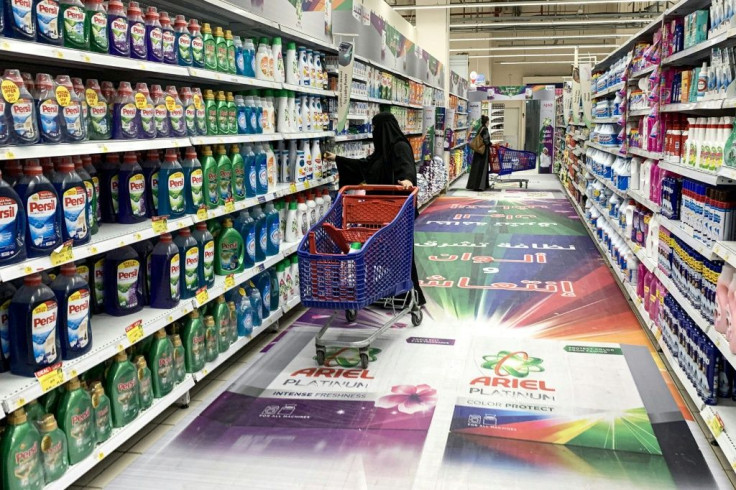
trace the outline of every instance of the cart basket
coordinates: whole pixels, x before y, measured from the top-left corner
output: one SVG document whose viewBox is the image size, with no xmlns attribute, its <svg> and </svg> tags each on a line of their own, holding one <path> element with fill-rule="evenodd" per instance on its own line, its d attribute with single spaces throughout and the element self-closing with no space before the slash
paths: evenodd
<svg viewBox="0 0 736 490">
<path fill-rule="evenodd" d="M 504 146 L 496 146 L 498 158 L 498 167 L 492 164 L 492 172 L 501 175 L 507 175 L 519 171 L 532 170 L 536 168 L 537 155 L 533 152 L 510 149 Z"/>
</svg>

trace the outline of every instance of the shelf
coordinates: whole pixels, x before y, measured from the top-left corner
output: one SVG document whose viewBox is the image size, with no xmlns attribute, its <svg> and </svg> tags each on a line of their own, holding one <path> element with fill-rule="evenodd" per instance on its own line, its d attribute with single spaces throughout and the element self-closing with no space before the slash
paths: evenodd
<svg viewBox="0 0 736 490">
<path fill-rule="evenodd" d="M 657 160 L 662 160 L 662 153 L 653 152 L 636 147 L 629 147 L 628 152 L 633 155 L 641 156 L 642 157 Z"/>
<path fill-rule="evenodd" d="M 464 171 L 459 174 L 453 179 L 449 182 L 448 187 L 448 188 L 463 176 L 466 172 Z"/>
<path fill-rule="evenodd" d="M 629 80 L 630 81 L 642 78 L 648 75 L 654 71 L 657 66 L 658 65 L 652 65 L 639 71 L 631 73 Z"/>
<path fill-rule="evenodd" d="M 660 108 L 660 112 L 676 112 L 699 111 L 703 110 L 708 111 L 715 110 L 719 110 L 727 108 L 725 103 L 726 99 L 714 99 L 712 100 L 706 100 L 698 102 L 664 104 Z"/>
<path fill-rule="evenodd" d="M 614 85 L 608 88 L 594 94 L 590 97 L 594 99 L 599 98 L 612 94 L 614 94 L 625 87 L 624 81 Z"/>
<path fill-rule="evenodd" d="M 232 135 L 198 136 L 190 138 L 190 143 L 195 146 L 202 145 L 209 145 L 251 143 L 277 141 L 285 139 L 281 133 L 274 133 L 272 134 L 240 135 Z"/>
<path fill-rule="evenodd" d="M 666 160 L 659 161 L 659 167 L 677 174 L 711 185 L 736 185 L 736 169 L 728 167 L 721 167 L 718 173 L 704 171 L 691 166 Z"/>
<path fill-rule="evenodd" d="M 299 85 L 295 85 L 291 84 L 283 83 L 282 86 L 283 89 L 288 90 L 295 92 L 322 96 L 325 97 L 337 97 L 337 91 L 321 89 Z"/>
<path fill-rule="evenodd" d="M 106 441 L 96 446 L 91 455 L 78 463 L 69 467 L 64 475 L 57 480 L 45 486 L 44 490 L 64 489 L 68 487 L 112 453 L 167 409 L 184 396 L 195 384 L 192 375 L 187 375 L 183 381 L 174 387 L 170 393 L 162 398 L 154 399 L 153 404 L 146 410 L 139 413 L 138 417 L 122 428 L 114 429 L 110 438 Z"/>
<path fill-rule="evenodd" d="M 711 56 L 711 49 L 724 43 L 735 35 L 736 33 L 732 28 L 706 41 L 690 47 L 661 60 L 661 66 L 681 66 L 698 64 L 703 60 L 709 60 Z"/>
<path fill-rule="evenodd" d="M 733 267 L 736 267 L 736 242 L 731 241 L 727 242 L 719 241 L 714 245 L 713 250 L 716 255 L 721 258 Z"/>
<path fill-rule="evenodd" d="M 334 131 L 302 131 L 304 132 L 290 133 L 282 133 L 283 138 L 284 140 L 307 139 L 329 138 L 334 137 L 335 134 Z"/>
<path fill-rule="evenodd" d="M 363 134 L 351 134 L 335 136 L 334 140 L 336 142 L 357 141 L 361 140 L 372 139 L 372 133 L 365 133 Z"/>
<path fill-rule="evenodd" d="M 449 91 L 449 95 L 454 96 L 458 98 L 463 100 L 468 101 L 468 98 L 461 96 L 461 95 L 450 92 Z"/>
<path fill-rule="evenodd" d="M 609 117 L 603 118 L 595 118 L 591 121 L 595 124 L 606 124 L 610 123 L 617 124 L 621 117 L 620 115 L 618 116 Z"/>
<path fill-rule="evenodd" d="M 650 115 L 652 111 L 652 108 L 645 108 L 647 109 L 630 110 L 628 111 L 627 116 L 633 117 L 637 117 L 646 116 Z"/>
<path fill-rule="evenodd" d="M 593 148 L 612 154 L 616 156 L 624 156 L 621 152 L 621 147 L 615 147 L 602 145 L 589 141 L 585 142 L 585 146 L 589 148 Z"/>
<path fill-rule="evenodd" d="M 469 142 L 464 142 L 459 144 L 458 144 L 449 149 L 451 150 L 450 151 L 456 150 L 461 148 L 467 145 L 468 143 Z"/>
<path fill-rule="evenodd" d="M 627 192 L 617 189 L 613 184 L 613 183 L 603 177 L 598 175 L 589 167 L 585 166 L 586 171 L 602 183 L 610 190 L 616 194 L 621 198 L 628 199 Z"/>
<path fill-rule="evenodd" d="M 26 146 L 8 146 L 0 147 L 0 160 L 58 157 L 74 155 L 83 155 L 132 151 L 144 152 L 148 150 L 172 148 L 184 148 L 192 145 L 190 138 L 161 138 L 146 140 L 117 140 L 91 141 L 79 143 L 59 144 L 38 144 Z"/>
<path fill-rule="evenodd" d="M 660 214 L 658 217 L 661 226 L 665 227 L 672 234 L 683 241 L 697 252 L 704 256 L 707 260 L 713 260 L 719 258 L 714 252 L 714 248 L 694 237 L 694 232 L 691 227 L 679 221 L 672 220 Z"/>
<path fill-rule="evenodd" d="M 637 202 L 643 205 L 655 213 L 660 213 L 660 206 L 655 203 L 648 198 L 643 194 L 636 190 L 629 189 L 627 192 L 628 196 L 633 199 Z"/>
</svg>

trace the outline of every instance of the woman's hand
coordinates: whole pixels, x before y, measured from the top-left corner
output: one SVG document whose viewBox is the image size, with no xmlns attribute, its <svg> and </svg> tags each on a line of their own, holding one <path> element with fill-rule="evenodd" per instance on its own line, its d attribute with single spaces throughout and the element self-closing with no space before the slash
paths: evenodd
<svg viewBox="0 0 736 490">
<path fill-rule="evenodd" d="M 333 153 L 329 152 L 325 152 L 323 155 L 324 160 L 330 162 L 334 162 L 336 159 L 336 155 Z"/>
<path fill-rule="evenodd" d="M 412 189 L 414 186 L 411 181 L 407 180 L 400 180 L 399 179 L 398 184 L 402 186 L 405 190 Z"/>
</svg>

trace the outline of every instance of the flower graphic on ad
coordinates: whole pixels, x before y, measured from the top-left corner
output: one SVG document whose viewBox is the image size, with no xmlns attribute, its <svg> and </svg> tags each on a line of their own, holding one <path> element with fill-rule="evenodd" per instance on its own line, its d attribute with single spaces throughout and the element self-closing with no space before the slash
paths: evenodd
<svg viewBox="0 0 736 490">
<path fill-rule="evenodd" d="M 415 386 L 411 385 L 398 385 L 391 388 L 392 394 L 381 397 L 376 401 L 375 406 L 379 408 L 393 409 L 395 408 L 400 412 L 406 414 L 413 414 L 421 411 L 425 411 L 435 406 L 437 402 L 437 394 L 436 390 L 425 384 Z"/>
</svg>

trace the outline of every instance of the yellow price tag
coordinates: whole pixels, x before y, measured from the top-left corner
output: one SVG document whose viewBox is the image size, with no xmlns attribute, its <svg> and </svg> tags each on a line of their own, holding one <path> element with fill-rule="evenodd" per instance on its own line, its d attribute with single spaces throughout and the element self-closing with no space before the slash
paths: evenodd
<svg viewBox="0 0 736 490">
<path fill-rule="evenodd" d="M 234 199 L 230 198 L 225 201 L 225 212 L 228 213 L 233 213 L 235 210 Z"/>
<path fill-rule="evenodd" d="M 105 456 L 104 452 L 101 452 L 101 450 L 98 454 L 98 461 L 104 460 Z"/>
<path fill-rule="evenodd" d="M 126 327 L 126 335 L 131 345 L 135 344 L 139 341 L 144 337 L 144 333 L 142 325 L 142 320 L 137 320 L 136 322 Z"/>
<path fill-rule="evenodd" d="M 228 274 L 225 279 L 225 287 L 229 289 L 235 287 L 235 282 L 234 275 L 232 274 Z"/>
<path fill-rule="evenodd" d="M 73 260 L 73 248 L 72 250 L 73 241 L 69 240 L 65 242 L 51 253 L 50 259 L 53 266 L 57 266 L 71 261 Z"/>
<path fill-rule="evenodd" d="M 723 430 L 723 423 L 718 415 L 714 414 L 707 422 L 708 425 L 716 438 L 719 437 Z"/>
<path fill-rule="evenodd" d="M 56 388 L 65 382 L 63 370 L 61 362 L 58 363 L 43 369 L 35 373 L 35 376 L 39 382 L 41 388 L 44 393 Z"/>
<path fill-rule="evenodd" d="M 203 221 L 207 220 L 207 210 L 206 206 L 202 205 L 198 210 L 196 216 L 199 221 Z"/>
<path fill-rule="evenodd" d="M 205 287 L 201 287 L 197 292 L 195 298 L 199 305 L 203 305 L 209 301 L 209 297 L 207 288 Z"/>
<path fill-rule="evenodd" d="M 154 216 L 152 219 L 152 227 L 154 232 L 158 234 L 166 233 L 168 230 L 168 216 Z"/>
<path fill-rule="evenodd" d="M 310 181 L 305 181 L 304 184 L 305 189 L 309 189 L 311 186 Z"/>
<path fill-rule="evenodd" d="M 295 183 L 291 183 L 289 187 L 289 188 L 290 193 L 296 193 L 297 191 L 297 187 Z"/>
</svg>

